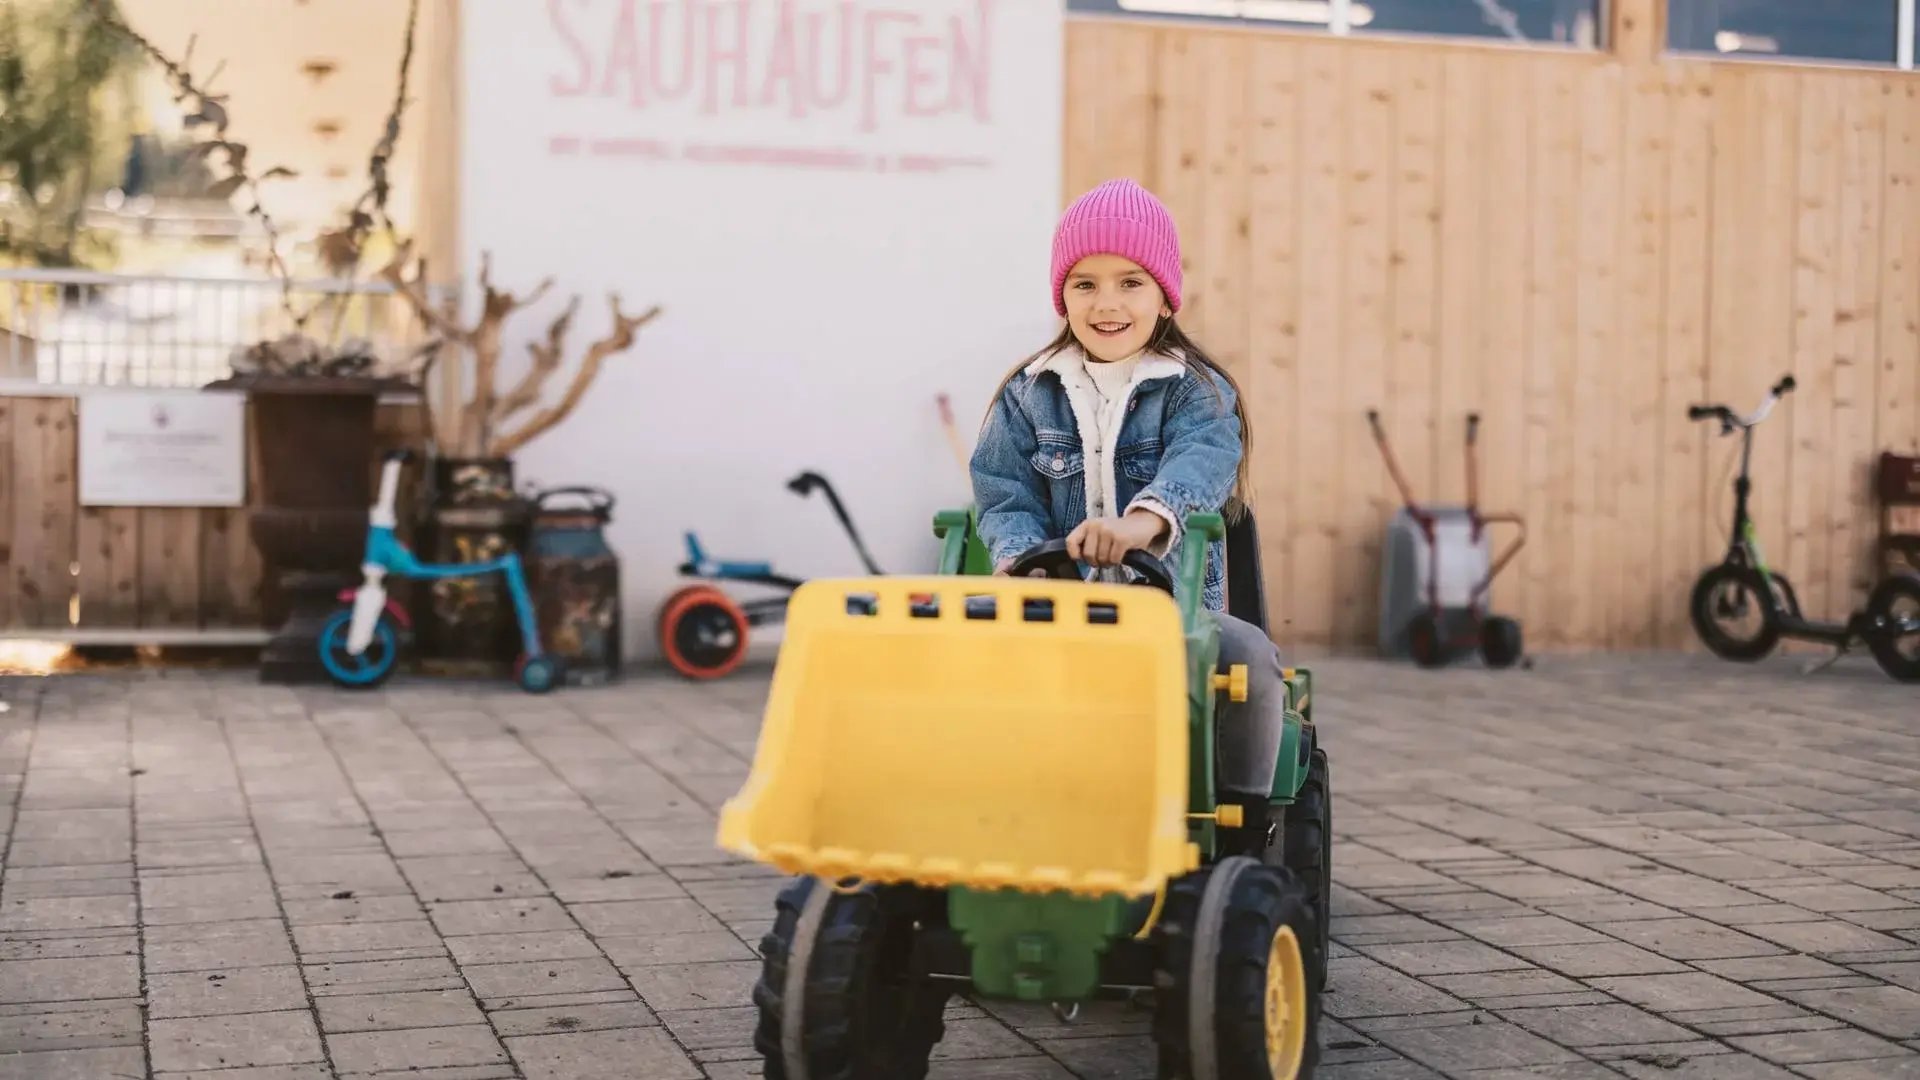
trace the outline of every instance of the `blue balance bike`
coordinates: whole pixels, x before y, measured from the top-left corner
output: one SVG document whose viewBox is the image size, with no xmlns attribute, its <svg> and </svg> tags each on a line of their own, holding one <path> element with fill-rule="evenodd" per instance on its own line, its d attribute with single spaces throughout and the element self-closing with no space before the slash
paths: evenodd
<svg viewBox="0 0 1920 1080">
<path fill-rule="evenodd" d="M 527 692 L 545 693 L 560 683 L 559 659 L 542 651 L 532 603 L 519 554 L 511 551 L 496 559 L 467 563 L 421 563 L 395 535 L 397 486 L 401 467 L 415 456 L 409 450 L 389 451 L 384 458 L 377 501 L 371 509 L 360 586 L 341 592 L 342 607 L 328 618 L 318 636 L 319 659 L 333 681 L 344 688 L 365 689 L 381 685 L 396 669 L 403 639 L 412 625 L 406 610 L 386 594 L 385 577 L 435 579 L 503 573 L 514 607 L 525 650 L 514 667 L 516 682 Z"/>
</svg>

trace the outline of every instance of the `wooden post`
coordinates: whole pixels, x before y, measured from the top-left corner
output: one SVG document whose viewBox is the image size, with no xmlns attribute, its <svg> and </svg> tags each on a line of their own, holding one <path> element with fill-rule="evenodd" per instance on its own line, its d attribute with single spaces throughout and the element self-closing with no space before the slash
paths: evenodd
<svg viewBox="0 0 1920 1080">
<path fill-rule="evenodd" d="M 413 237 L 417 251 L 426 261 L 435 283 L 458 281 L 463 263 L 459 231 L 462 85 L 461 58 L 461 8 L 458 0 L 422 0 L 416 77 L 421 106 L 412 138 L 419 179 L 414 188 Z"/>
<path fill-rule="evenodd" d="M 1665 47 L 1667 0 L 1608 0 L 1609 21 L 1609 49 L 1625 63 L 1649 63 L 1659 59 Z"/>
<path fill-rule="evenodd" d="M 461 121 L 464 104 L 461 39 L 462 0 L 422 0 L 421 12 L 426 64 L 421 79 L 423 108 L 417 138 L 419 168 L 416 189 L 414 239 L 428 270 L 427 287 L 459 285 L 466 266 L 464 237 L 460 235 Z M 436 415 L 453 416 L 465 398 L 464 361 L 459 357 L 460 344 L 449 342 L 423 388 Z M 436 443 L 432 428 L 422 436 L 429 443 Z"/>
</svg>

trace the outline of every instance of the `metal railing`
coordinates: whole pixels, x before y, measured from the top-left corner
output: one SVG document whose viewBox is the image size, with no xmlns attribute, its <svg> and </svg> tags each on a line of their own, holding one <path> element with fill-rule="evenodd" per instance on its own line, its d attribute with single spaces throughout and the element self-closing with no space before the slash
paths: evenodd
<svg viewBox="0 0 1920 1080">
<path fill-rule="evenodd" d="M 0 269 L 0 379 L 69 386 L 115 385 L 192 388 L 230 375 L 236 351 L 290 333 L 295 326 L 283 303 L 281 282 L 268 278 L 153 275 Z M 383 363 L 400 362 L 430 336 L 407 303 L 386 281 L 295 280 L 287 296 L 294 311 L 312 311 L 305 332 L 324 345 L 362 339 Z"/>
</svg>

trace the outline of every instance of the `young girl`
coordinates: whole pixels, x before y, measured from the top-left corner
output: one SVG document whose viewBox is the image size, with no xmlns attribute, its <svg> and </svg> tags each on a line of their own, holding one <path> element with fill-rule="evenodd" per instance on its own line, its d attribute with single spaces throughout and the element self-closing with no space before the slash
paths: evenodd
<svg viewBox="0 0 1920 1080">
<path fill-rule="evenodd" d="M 1175 325 L 1181 301 L 1182 267 L 1176 228 L 1163 203 L 1137 184 L 1125 179 L 1106 182 L 1080 197 L 1063 215 L 1052 241 L 1052 303 L 1067 323 L 1054 341 L 1012 371 L 995 394 L 970 464 L 981 535 L 1001 574 L 1022 551 L 1064 535 L 1070 555 L 1105 580 L 1127 581 L 1132 573 L 1118 567 L 1129 551 L 1141 550 L 1158 559 L 1177 589 L 1186 515 L 1203 511 L 1240 513 L 1248 492 L 1246 461 L 1247 424 L 1235 382 Z M 1210 542 L 1202 601 L 1221 626 L 1221 665 L 1247 664 L 1250 692 L 1244 708 L 1227 710 L 1220 727 L 1220 782 L 1227 792 L 1262 801 L 1270 790 L 1282 728 L 1282 667 L 1277 650 L 1261 629 L 1224 613 L 1224 544 Z"/>
</svg>

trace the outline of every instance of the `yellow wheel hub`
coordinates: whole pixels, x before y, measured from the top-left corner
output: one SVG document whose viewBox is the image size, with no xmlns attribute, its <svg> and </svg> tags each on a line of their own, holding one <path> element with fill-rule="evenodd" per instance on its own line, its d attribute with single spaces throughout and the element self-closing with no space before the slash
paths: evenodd
<svg viewBox="0 0 1920 1080">
<path fill-rule="evenodd" d="M 1274 1080 L 1294 1080 L 1302 1064 L 1308 1016 L 1306 979 L 1300 944 L 1291 927 L 1283 925 L 1278 928 L 1271 941 L 1267 969 L 1265 1004 L 1265 1031 L 1269 1071 Z"/>
</svg>

